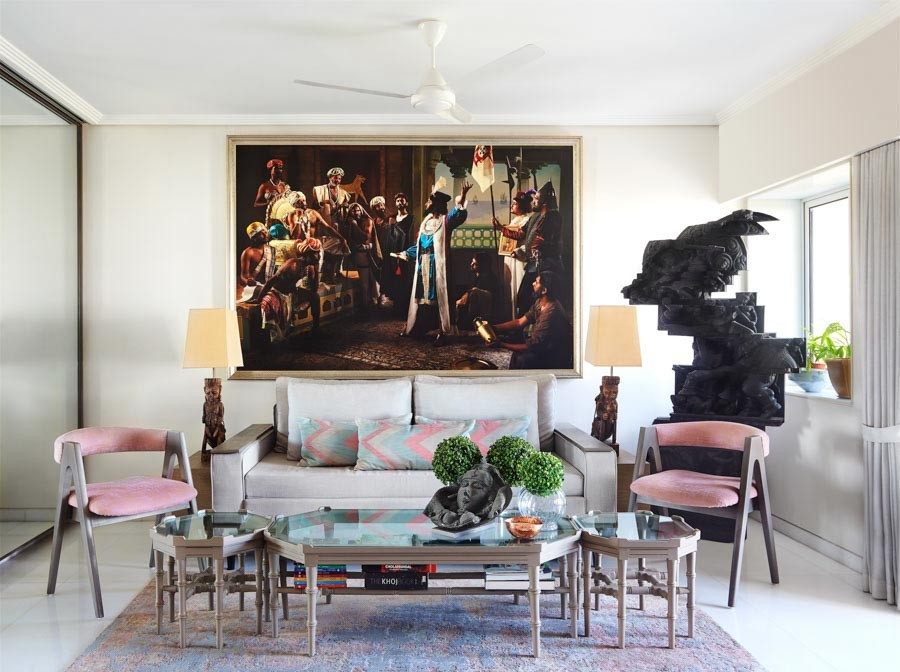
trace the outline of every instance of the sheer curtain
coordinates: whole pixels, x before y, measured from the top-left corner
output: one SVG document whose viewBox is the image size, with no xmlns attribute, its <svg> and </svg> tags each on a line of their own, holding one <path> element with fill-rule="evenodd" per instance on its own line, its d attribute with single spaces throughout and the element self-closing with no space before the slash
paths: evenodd
<svg viewBox="0 0 900 672">
<path fill-rule="evenodd" d="M 895 141 L 854 157 L 852 185 L 854 305 L 853 334 L 854 356 L 854 394 L 862 411 L 864 454 L 865 545 L 863 563 L 863 590 L 900 608 L 900 448 L 900 141 Z"/>
</svg>

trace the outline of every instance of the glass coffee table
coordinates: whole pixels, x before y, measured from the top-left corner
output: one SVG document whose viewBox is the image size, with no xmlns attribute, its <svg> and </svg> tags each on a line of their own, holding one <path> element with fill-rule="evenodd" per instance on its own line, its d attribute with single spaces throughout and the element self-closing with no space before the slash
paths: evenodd
<svg viewBox="0 0 900 672">
<path fill-rule="evenodd" d="M 315 656 L 317 620 L 316 616 L 317 566 L 328 564 L 519 564 L 527 567 L 533 656 L 540 656 L 539 574 L 542 563 L 559 559 L 567 569 L 562 581 L 570 596 L 571 636 L 577 636 L 577 571 L 580 532 L 567 520 L 561 520 L 558 530 L 539 534 L 534 540 L 525 541 L 511 537 L 500 517 L 477 536 L 460 540 L 450 540 L 435 533 L 433 523 L 419 510 L 349 510 L 325 510 L 277 518 L 265 532 L 269 565 L 270 604 L 274 637 L 278 634 L 277 607 L 279 592 L 297 592 L 291 588 L 278 588 L 280 560 L 286 558 L 305 565 L 306 577 L 308 653 Z M 442 588 L 413 591 L 393 590 L 339 589 L 342 594 L 394 595 L 449 594 L 498 594 L 498 591 L 470 587 Z"/>
<path fill-rule="evenodd" d="M 255 582 L 252 589 L 256 596 L 257 634 L 261 633 L 263 606 L 263 573 L 264 539 L 262 533 L 272 520 L 267 517 L 245 512 L 224 512 L 200 511 L 195 514 L 180 516 L 168 516 L 149 531 L 155 555 L 156 575 L 157 635 L 162 633 L 163 593 L 170 593 L 170 610 L 174 615 L 174 593 L 179 595 L 179 627 L 181 648 L 186 647 L 186 602 L 189 594 L 208 592 L 210 596 L 210 608 L 213 608 L 213 594 L 215 594 L 215 609 L 217 648 L 223 648 L 222 624 L 224 595 L 226 588 L 231 592 L 240 592 L 242 609 L 244 592 L 251 590 L 246 583 L 251 577 L 243 572 L 243 554 L 253 552 L 255 556 Z M 189 576 L 187 570 L 188 558 L 196 558 L 202 562 L 210 557 L 214 566 Z M 224 569 L 225 558 L 241 555 L 240 569 L 226 577 Z M 169 580 L 163 581 L 163 557 L 169 558 Z M 173 575 L 173 566 L 176 562 L 178 567 L 177 583 Z"/>
<path fill-rule="evenodd" d="M 626 618 L 626 594 L 639 594 L 639 608 L 644 608 L 644 596 L 648 594 L 666 598 L 668 602 L 668 646 L 675 649 L 675 626 L 678 594 L 687 594 L 688 637 L 693 637 L 694 615 L 695 561 L 700 532 L 688 525 L 679 516 L 665 517 L 644 510 L 632 513 L 591 513 L 575 516 L 572 523 L 584 532 L 581 541 L 585 637 L 590 635 L 590 600 L 592 593 L 616 596 L 618 604 L 618 646 L 623 649 Z M 679 560 L 686 556 L 687 587 L 677 586 Z M 616 558 L 617 568 L 613 571 L 604 571 L 599 560 L 604 554 Z M 665 572 L 646 568 L 647 559 L 666 561 Z M 628 561 L 637 559 L 637 572 L 628 572 Z M 628 579 L 636 580 L 637 585 L 628 585 Z M 596 556 L 597 562 L 592 564 L 592 556 Z"/>
</svg>

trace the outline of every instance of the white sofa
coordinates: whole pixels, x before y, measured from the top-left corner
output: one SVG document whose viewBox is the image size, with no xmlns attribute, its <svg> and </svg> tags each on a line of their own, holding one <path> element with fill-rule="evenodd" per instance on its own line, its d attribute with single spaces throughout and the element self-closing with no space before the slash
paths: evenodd
<svg viewBox="0 0 900 672">
<path fill-rule="evenodd" d="M 213 509 L 220 511 L 247 510 L 267 515 L 300 513 L 324 506 L 335 508 L 423 508 L 441 484 L 430 471 L 358 471 L 351 467 L 308 467 L 280 452 L 297 439 L 293 419 L 316 407 L 329 409 L 332 421 L 361 417 L 388 417 L 400 409 L 438 420 L 475 419 L 495 419 L 529 415 L 528 439 L 543 450 L 555 452 L 563 461 L 565 470 L 564 490 L 569 514 L 592 510 L 615 511 L 617 458 L 610 447 L 571 425 L 556 424 L 555 405 L 557 379 L 551 374 L 536 374 L 522 377 L 462 378 L 423 376 L 391 380 L 388 388 L 375 381 L 355 381 L 341 388 L 341 381 L 279 378 L 275 384 L 276 400 L 273 424 L 251 425 L 213 450 L 211 464 Z M 333 403 L 336 390 L 340 390 L 342 404 Z M 385 398 L 384 389 L 392 390 L 389 400 Z"/>
</svg>

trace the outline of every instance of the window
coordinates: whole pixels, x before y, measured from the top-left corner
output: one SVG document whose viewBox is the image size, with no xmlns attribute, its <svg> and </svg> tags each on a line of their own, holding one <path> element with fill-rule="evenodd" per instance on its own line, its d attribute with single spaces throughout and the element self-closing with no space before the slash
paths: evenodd
<svg viewBox="0 0 900 672">
<path fill-rule="evenodd" d="M 805 327 L 815 334 L 821 333 L 829 323 L 838 322 L 849 330 L 851 313 L 850 230 L 849 191 L 844 190 L 804 201 L 805 276 L 804 280 L 805 298 Z"/>
</svg>

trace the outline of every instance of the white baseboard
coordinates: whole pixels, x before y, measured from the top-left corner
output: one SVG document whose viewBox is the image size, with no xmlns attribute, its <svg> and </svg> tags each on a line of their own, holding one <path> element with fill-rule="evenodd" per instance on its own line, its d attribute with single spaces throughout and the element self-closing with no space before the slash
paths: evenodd
<svg viewBox="0 0 900 672">
<path fill-rule="evenodd" d="M 862 572 L 862 557 L 819 536 L 778 517 L 773 515 L 773 522 L 775 530 L 805 546 L 812 549 L 841 564 L 857 572 Z"/>
</svg>

